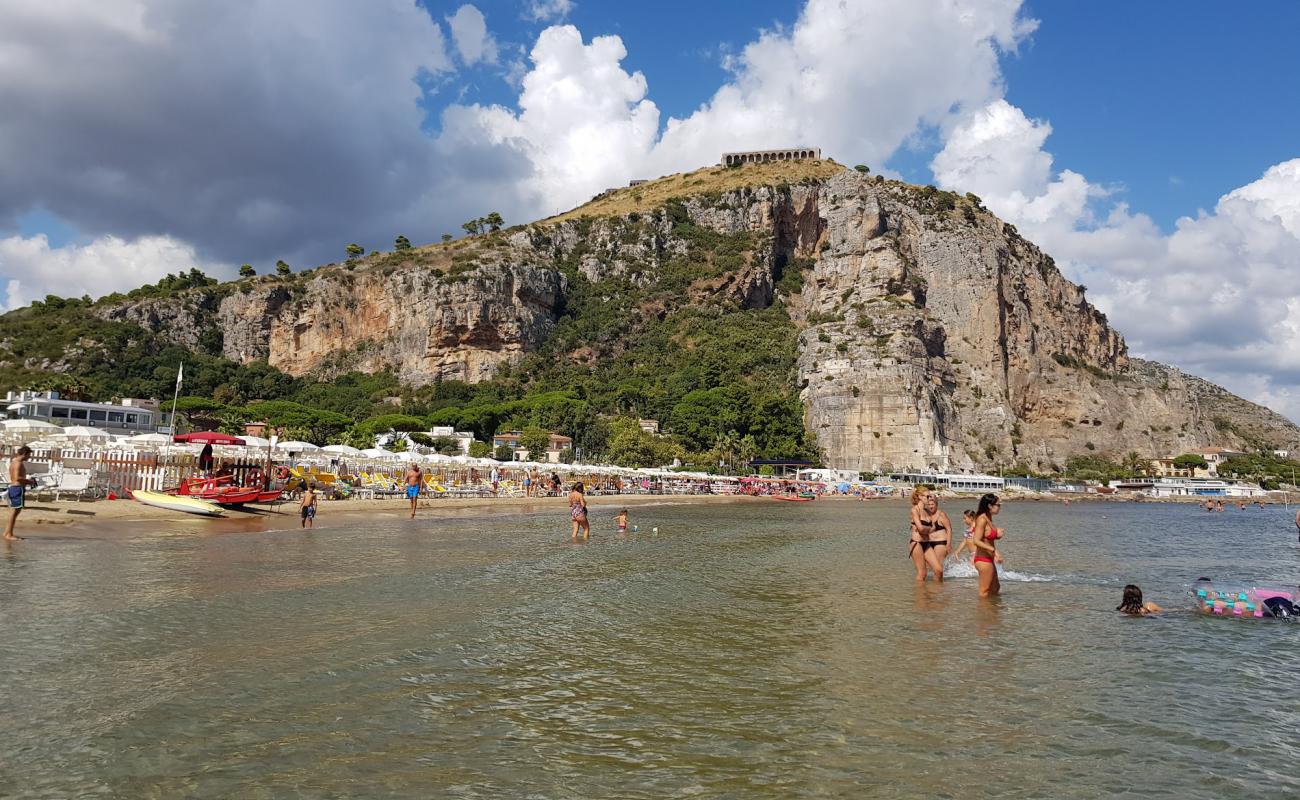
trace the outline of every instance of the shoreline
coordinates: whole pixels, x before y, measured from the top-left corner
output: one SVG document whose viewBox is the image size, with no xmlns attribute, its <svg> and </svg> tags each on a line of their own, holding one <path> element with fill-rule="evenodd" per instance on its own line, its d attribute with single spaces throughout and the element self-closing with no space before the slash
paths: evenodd
<svg viewBox="0 0 1300 800">
<path fill-rule="evenodd" d="M 207 518 L 147 506 L 131 500 L 87 501 L 63 500 L 29 503 L 18 519 L 17 534 L 26 539 L 86 537 L 101 533 L 148 530 L 156 524 L 191 524 L 200 532 L 235 532 L 254 533 L 298 527 L 297 504 L 227 510 L 226 516 Z M 527 514 L 566 510 L 566 497 L 421 499 L 416 518 L 457 518 L 467 511 L 490 514 Z M 336 527 L 335 523 L 381 514 L 399 521 L 408 519 L 408 508 L 403 497 L 372 499 L 351 498 L 321 502 L 317 528 Z M 635 495 L 589 495 L 587 504 L 597 511 L 626 506 L 722 504 L 763 502 L 768 498 L 743 495 Z M 1059 495 L 1047 493 L 1003 493 L 1004 502 L 1029 503 L 1101 502 L 1204 505 L 1206 497 L 1138 498 L 1128 495 Z M 905 507 L 909 499 L 905 494 L 862 501 L 853 496 L 823 496 L 817 501 L 837 503 L 882 502 Z M 977 502 L 980 495 L 939 491 L 941 500 Z M 1269 497 L 1261 502 L 1267 506 L 1282 504 L 1283 500 Z M 1239 505 L 1242 500 L 1223 498 L 1225 508 Z M 1248 508 L 1258 500 L 1245 501 Z"/>
</svg>

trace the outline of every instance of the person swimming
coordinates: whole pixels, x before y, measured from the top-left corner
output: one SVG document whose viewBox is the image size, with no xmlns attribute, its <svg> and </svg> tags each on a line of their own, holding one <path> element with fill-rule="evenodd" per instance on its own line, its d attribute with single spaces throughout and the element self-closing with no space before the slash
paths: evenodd
<svg viewBox="0 0 1300 800">
<path fill-rule="evenodd" d="M 1144 602 L 1142 590 L 1137 585 L 1129 584 L 1124 587 L 1120 605 L 1116 607 L 1116 611 L 1133 616 L 1143 616 L 1162 612 L 1162 608 L 1153 602 Z"/>
</svg>

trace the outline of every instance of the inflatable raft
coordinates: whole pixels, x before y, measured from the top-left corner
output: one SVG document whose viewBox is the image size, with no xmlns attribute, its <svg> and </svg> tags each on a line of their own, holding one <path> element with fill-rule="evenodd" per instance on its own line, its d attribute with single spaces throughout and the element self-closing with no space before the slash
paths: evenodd
<svg viewBox="0 0 1300 800">
<path fill-rule="evenodd" d="M 224 514 L 224 509 L 209 501 L 193 497 L 173 495 L 164 493 L 145 490 L 134 490 L 132 494 L 133 499 L 145 505 L 170 510 L 206 516 L 220 516 Z"/>
<path fill-rule="evenodd" d="M 1198 611 L 1211 615 L 1250 619 L 1263 618 L 1292 618 L 1300 615 L 1300 588 L 1252 587 L 1236 585 L 1221 585 L 1205 580 L 1193 584 L 1192 593 Z"/>
</svg>

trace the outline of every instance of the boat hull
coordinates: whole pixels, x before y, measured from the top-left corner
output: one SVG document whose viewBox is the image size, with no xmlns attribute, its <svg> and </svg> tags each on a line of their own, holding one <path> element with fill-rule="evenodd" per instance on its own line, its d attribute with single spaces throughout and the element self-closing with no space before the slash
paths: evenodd
<svg viewBox="0 0 1300 800">
<path fill-rule="evenodd" d="M 203 516 L 220 516 L 224 514 L 224 510 L 213 503 L 198 498 L 174 495 L 144 490 L 136 490 L 131 493 L 134 500 L 148 506 Z"/>
</svg>

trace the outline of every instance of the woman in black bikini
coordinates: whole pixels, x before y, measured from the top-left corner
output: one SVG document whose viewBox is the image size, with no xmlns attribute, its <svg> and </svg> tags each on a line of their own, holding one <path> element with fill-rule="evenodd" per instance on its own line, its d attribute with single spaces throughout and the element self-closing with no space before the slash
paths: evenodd
<svg viewBox="0 0 1300 800">
<path fill-rule="evenodd" d="M 937 497 L 928 491 L 921 494 L 914 493 L 911 523 L 911 535 L 908 551 L 917 571 L 916 581 L 924 581 L 928 571 L 933 573 L 936 582 L 943 582 L 943 563 L 950 551 L 951 524 L 947 514 L 939 509 Z"/>
</svg>

